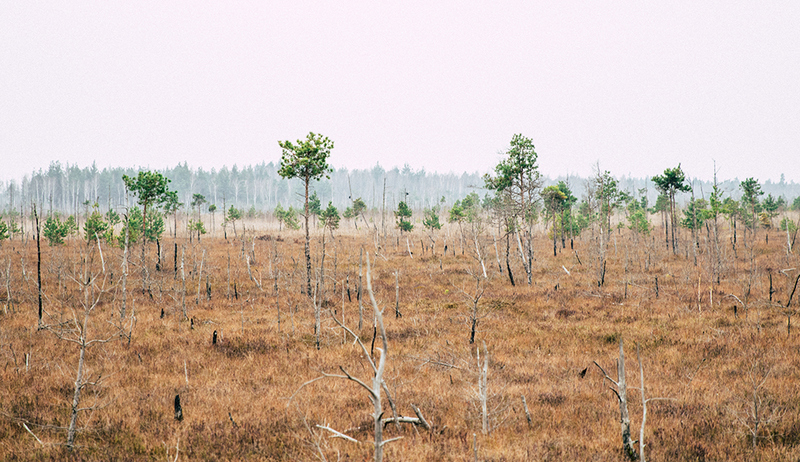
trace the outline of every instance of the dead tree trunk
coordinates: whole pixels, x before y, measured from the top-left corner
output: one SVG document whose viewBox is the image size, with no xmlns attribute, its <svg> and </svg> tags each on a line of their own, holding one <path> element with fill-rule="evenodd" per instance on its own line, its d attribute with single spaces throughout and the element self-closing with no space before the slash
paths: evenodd
<svg viewBox="0 0 800 462">
<path fill-rule="evenodd" d="M 340 366 L 339 369 L 344 375 L 324 373 L 320 376 L 305 383 L 298 389 L 289 401 L 304 387 L 318 380 L 329 377 L 347 379 L 357 384 L 366 391 L 373 406 L 374 436 L 374 462 L 383 462 L 383 450 L 385 445 L 402 437 L 398 437 L 386 440 L 383 439 L 383 427 L 386 422 L 382 418 L 383 413 L 382 398 L 382 393 L 385 392 L 391 406 L 393 415 L 391 420 L 398 425 L 401 421 L 406 422 L 411 422 L 408 418 L 402 419 L 397 416 L 395 407 L 383 378 L 385 368 L 388 355 L 388 344 L 382 314 L 375 300 L 371 282 L 371 270 L 369 257 L 367 254 L 367 290 L 373 309 L 377 334 L 381 336 L 382 348 L 378 348 L 380 355 L 376 364 L 372 356 L 358 335 L 336 318 L 336 316 L 332 316 L 333 321 L 349 334 L 354 337 L 364 356 L 369 363 L 373 376 L 371 381 L 363 381 L 351 375 L 344 367 Z M 420 417 L 418 422 L 413 423 L 421 425 L 424 419 Z M 328 426 L 324 428 L 332 432 Z M 334 431 L 335 435 L 341 433 Z M 417 409 L 414 410 L 421 416 Z"/>
<path fill-rule="evenodd" d="M 196 305 L 199 305 L 201 289 L 202 277 L 203 268 L 206 250 L 204 248 L 201 259 L 201 262 L 198 275 L 198 285 L 196 297 Z M 249 266 L 248 264 L 248 268 L 249 270 Z"/>
<path fill-rule="evenodd" d="M 127 284 L 128 266 L 129 244 L 129 227 L 127 222 L 125 226 L 124 248 L 122 266 L 122 299 L 120 317 L 120 321 L 124 320 L 126 316 L 127 304 Z M 127 199 L 127 192 L 126 197 Z"/>
<path fill-rule="evenodd" d="M 620 422 L 623 445 L 623 451 L 627 458 L 632 461 L 637 460 L 637 454 L 633 446 L 633 441 L 631 440 L 630 421 L 627 399 L 627 388 L 625 374 L 625 362 L 623 344 L 622 338 L 620 339 L 619 356 L 617 368 L 618 374 L 618 378 L 615 382 L 595 360 L 594 364 L 603 372 L 605 378 L 615 385 L 616 389 L 609 387 L 616 396 L 618 400 L 620 408 Z"/>
<path fill-rule="evenodd" d="M 321 249 L 320 270 L 320 299 L 323 300 L 325 299 L 325 280 L 324 267 L 326 254 L 325 241 L 325 228 L 323 228 L 322 233 Z M 334 290 L 334 297 L 335 295 L 335 288 Z"/>
<path fill-rule="evenodd" d="M 11 259 L 9 258 L 7 262 L 7 268 L 5 276 L 5 282 L 7 298 L 6 311 L 7 312 L 9 311 L 14 312 L 13 300 L 10 287 L 11 275 Z"/>
<path fill-rule="evenodd" d="M 496 259 L 500 273 L 502 273 L 503 270 L 499 255 L 499 253 L 497 245 L 497 241 L 496 237 L 492 234 L 495 253 Z"/>
<path fill-rule="evenodd" d="M 478 380 L 478 391 L 481 407 L 481 411 L 482 433 L 486 436 L 489 432 L 488 399 L 488 389 L 487 385 L 488 371 L 488 352 L 486 348 L 485 342 L 483 342 L 483 363 L 481 366 L 480 349 L 477 349 L 477 362 L 480 369 Z"/>
<path fill-rule="evenodd" d="M 38 327 L 40 330 L 43 326 L 42 324 L 43 306 L 42 288 L 41 275 L 41 258 L 40 235 L 39 221 L 35 203 L 34 202 L 33 209 L 36 227 L 37 258 L 37 277 L 38 299 Z"/>
<path fill-rule="evenodd" d="M 315 325 L 314 329 L 315 335 L 315 339 L 316 349 L 319 350 L 320 348 L 320 342 L 321 320 L 321 301 L 319 304 L 317 301 L 317 294 L 319 286 L 319 282 L 315 286 L 312 296 L 312 301 L 314 309 Z"/>
<path fill-rule="evenodd" d="M 91 412 L 99 408 L 98 404 L 87 405 L 83 403 L 83 390 L 88 387 L 97 387 L 101 383 L 103 374 L 99 373 L 92 382 L 91 378 L 96 374 L 87 372 L 87 350 L 95 345 L 107 343 L 120 336 L 120 332 L 106 331 L 104 338 L 89 338 L 89 331 L 90 323 L 96 331 L 105 324 L 89 321 L 95 310 L 100 304 L 101 298 L 106 292 L 105 285 L 107 277 L 104 273 L 101 286 L 97 284 L 98 274 L 91 274 L 87 268 L 83 274 L 76 275 L 75 280 L 80 282 L 83 296 L 78 309 L 70 308 L 71 314 L 71 320 L 65 310 L 58 315 L 49 318 L 60 320 L 53 324 L 45 325 L 41 327 L 51 332 L 60 340 L 77 345 L 79 350 L 79 355 L 70 407 L 69 422 L 67 426 L 67 436 L 66 447 L 71 450 L 74 448 L 76 436 L 78 432 L 77 424 L 79 414 L 87 411 Z"/>
<path fill-rule="evenodd" d="M 640 380 L 640 388 L 642 404 L 642 417 L 639 438 L 639 455 L 641 462 L 645 462 L 645 454 L 644 450 L 645 446 L 644 441 L 644 433 L 647 416 L 647 406 L 648 400 L 645 395 L 645 387 L 643 369 L 639 350 L 639 346 L 637 343 L 637 359 L 639 364 Z"/>
<path fill-rule="evenodd" d="M 362 291 L 362 286 L 363 264 L 363 247 L 360 251 L 359 264 L 358 289 L 357 287 L 357 297 L 359 312 L 359 317 L 358 328 L 360 332 L 363 325 L 363 314 Z"/>
<path fill-rule="evenodd" d="M 81 391 L 85 385 L 83 376 L 84 370 L 86 347 L 87 349 L 86 332 L 88 316 L 85 314 L 82 328 L 80 333 L 79 342 L 80 348 L 79 359 L 74 386 L 73 397 L 71 407 L 70 419 L 67 436 L 67 448 L 73 449 L 76 433 L 77 418 L 79 410 Z"/>
<path fill-rule="evenodd" d="M 639 367 L 640 377 L 640 386 L 642 405 L 642 416 L 638 442 L 639 446 L 639 452 L 640 462 L 645 462 L 645 451 L 644 434 L 647 417 L 647 406 L 650 401 L 657 400 L 665 400 L 671 398 L 660 398 L 656 397 L 650 398 L 646 398 L 644 376 L 639 346 L 637 343 L 637 359 Z"/>
<path fill-rule="evenodd" d="M 184 257 L 185 249 L 182 245 L 180 270 L 182 279 L 182 294 L 181 298 L 183 318 L 188 319 L 186 307 L 186 282 L 184 264 Z"/>
<path fill-rule="evenodd" d="M 395 272 L 395 281 L 396 297 L 396 301 L 395 310 L 396 318 L 398 318 L 402 317 L 399 306 L 399 270 Z"/>
<path fill-rule="evenodd" d="M 506 267 L 509 279 L 512 286 L 515 286 L 515 284 L 512 272 L 510 265 L 510 260 L 509 256 L 510 250 L 510 241 L 509 243 L 510 238 L 509 234 L 506 234 L 506 251 L 505 255 L 506 263 Z"/>
</svg>

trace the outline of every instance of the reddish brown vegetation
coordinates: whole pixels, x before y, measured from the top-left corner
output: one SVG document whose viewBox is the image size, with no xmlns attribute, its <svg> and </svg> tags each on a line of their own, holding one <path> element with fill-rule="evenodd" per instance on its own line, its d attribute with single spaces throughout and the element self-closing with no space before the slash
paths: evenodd
<svg viewBox="0 0 800 462">
<path fill-rule="evenodd" d="M 376 252 L 375 235 L 353 231 L 326 247 L 321 350 L 315 349 L 313 309 L 306 295 L 302 240 L 294 234 L 246 241 L 204 238 L 201 243 L 177 242 L 185 246 L 186 302 L 189 320 L 183 319 L 181 274 L 173 275 L 171 242 L 161 271 L 150 270 L 152 296 L 142 293 L 138 261 L 131 259 L 127 302 L 136 319 L 129 342 L 124 338 L 93 347 L 86 353 L 87 374 L 98 385 L 85 387 L 82 404 L 102 406 L 80 414 L 76 449 L 64 447 L 78 359 L 78 347 L 37 326 L 36 243 L 13 240 L 0 246 L 0 269 L 11 263 L 11 302 L 2 287 L 0 326 L 0 458 L 6 460 L 173 460 L 178 446 L 181 460 L 313 460 L 322 452 L 328 459 L 369 460 L 372 456 L 371 405 L 363 389 L 349 381 L 329 377 L 313 383 L 288 400 L 302 384 L 323 372 L 340 374 L 340 366 L 359 378 L 371 375 L 360 350 L 330 318 L 331 313 L 357 332 L 359 248 L 371 253 L 376 296 L 385 313 L 389 350 L 385 380 L 401 415 L 415 416 L 410 404 L 417 405 L 434 428 L 387 425 L 383 438 L 404 437 L 386 445 L 386 460 L 473 460 L 475 440 L 480 460 L 622 460 L 618 405 L 598 369 L 589 366 L 596 360 L 613 375 L 619 339 L 625 339 L 632 429 L 637 436 L 641 417 L 635 344 L 640 343 L 648 397 L 672 398 L 649 403 L 646 434 L 647 452 L 651 460 L 753 460 L 796 460 L 800 455 L 800 401 L 797 391 L 800 357 L 797 332 L 786 329 L 800 297 L 785 307 L 800 261 L 786 250 L 777 235 L 753 250 L 739 249 L 737 261 L 725 250 L 721 285 L 711 284 L 711 256 L 701 252 L 696 267 L 690 254 L 674 256 L 660 242 L 619 234 L 609 247 L 605 285 L 598 287 L 589 240 L 575 240 L 582 265 L 568 248 L 554 258 L 547 239 L 539 237 L 532 287 L 521 276 L 513 288 L 495 265 L 492 245 L 486 261 L 490 276 L 482 300 L 475 344 L 469 345 L 471 301 L 479 266 L 469 254 L 432 255 L 417 245 L 413 259 L 393 240 Z M 64 247 L 42 249 L 46 324 L 81 313 L 80 274 L 102 274 L 99 254 L 75 240 Z M 121 250 L 103 246 L 108 289 L 91 318 L 89 336 L 113 336 L 121 301 Z M 490 434 L 481 434 L 476 348 L 485 341 L 490 356 L 488 380 Z M 369 347 L 373 334 L 371 310 L 365 293 L 362 338 Z M 358 444 L 335 438 L 317 425 L 326 425 L 359 440 Z M 399 269 L 401 317 L 395 318 L 395 275 Z M 184 420 L 174 420 L 173 399 L 180 394 Z M 204 249 L 206 253 L 197 305 L 198 274 Z M 767 267 L 771 269 L 775 292 L 770 303 Z M 521 401 L 524 394 L 532 420 L 528 424 Z M 320 245 L 316 243 L 313 266 L 318 272 Z M 253 279 L 248 274 L 244 253 L 249 255 Z M 212 345 L 212 332 L 220 332 L 218 345 Z M 279 271 L 276 301 L 274 272 Z"/>
</svg>

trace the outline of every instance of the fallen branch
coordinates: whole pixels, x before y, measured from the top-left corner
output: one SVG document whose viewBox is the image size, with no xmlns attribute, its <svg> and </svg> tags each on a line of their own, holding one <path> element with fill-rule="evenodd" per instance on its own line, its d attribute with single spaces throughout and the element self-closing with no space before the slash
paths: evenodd
<svg viewBox="0 0 800 462">
<path fill-rule="evenodd" d="M 419 368 L 428 364 L 436 365 L 438 366 L 460 370 L 466 370 L 466 368 L 454 365 L 454 364 L 432 359 L 425 359 L 409 355 L 405 355 L 406 358 L 409 358 L 417 361 L 421 361 L 422 363 Z"/>
<path fill-rule="evenodd" d="M 323 429 L 333 433 L 332 437 L 345 439 L 345 440 L 359 444 L 361 443 L 357 440 L 347 435 L 337 431 L 327 426 L 320 425 L 316 425 L 317 428 Z"/>
<path fill-rule="evenodd" d="M 398 423 L 408 423 L 417 425 L 422 424 L 418 418 L 413 417 L 401 416 L 397 417 L 393 417 L 382 419 L 381 421 L 384 426 L 388 424 L 397 422 Z"/>
<path fill-rule="evenodd" d="M 22 424 L 22 425 L 28 433 L 32 435 L 38 443 L 42 446 L 44 446 L 44 444 L 28 427 L 23 421 Z"/>
<path fill-rule="evenodd" d="M 420 423 L 419 424 L 423 426 L 426 430 L 431 431 L 432 427 L 423 416 L 420 410 L 417 406 L 412 403 L 410 405 L 414 411 L 418 418 Z"/>
</svg>

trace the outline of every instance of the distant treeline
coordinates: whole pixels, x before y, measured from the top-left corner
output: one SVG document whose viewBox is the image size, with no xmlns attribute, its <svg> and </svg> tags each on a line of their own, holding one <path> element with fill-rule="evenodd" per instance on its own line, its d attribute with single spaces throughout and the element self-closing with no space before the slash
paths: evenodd
<svg viewBox="0 0 800 462">
<path fill-rule="evenodd" d="M 335 169 L 327 179 L 314 183 L 313 188 L 324 207 L 330 202 L 341 210 L 352 204 L 353 199 L 361 198 L 370 210 L 381 210 L 385 199 L 386 210 L 393 210 L 402 199 L 413 209 L 419 210 L 440 204 L 449 206 L 473 192 L 483 196 L 487 191 L 483 189 L 484 182 L 481 173 L 429 173 L 424 170 L 414 170 L 409 167 L 386 169 L 378 164 L 369 169 Z M 102 210 L 117 209 L 125 205 L 125 191 L 122 175 L 135 176 L 139 168 L 107 168 L 100 170 L 95 165 L 85 168 L 53 161 L 47 170 L 39 170 L 20 179 L 3 182 L 0 192 L 0 211 L 28 211 L 34 202 L 45 213 L 56 211 L 73 214 L 97 203 Z M 286 180 L 278 174 L 279 164 L 271 162 L 248 166 L 206 170 L 191 167 L 185 162 L 173 168 L 157 170 L 171 180 L 170 189 L 177 191 L 180 200 L 187 209 L 194 194 L 202 194 L 208 202 L 220 208 L 234 206 L 242 210 L 273 211 L 277 206 L 302 208 L 302 181 Z M 639 196 L 644 190 L 650 204 L 654 202 L 658 193 L 649 178 L 617 177 L 620 189 Z M 800 183 L 783 181 L 783 176 L 780 182 L 762 182 L 763 193 L 785 198 L 789 204 L 800 195 Z M 543 177 L 543 187 L 565 180 L 578 198 L 584 195 L 587 178 L 563 177 Z M 721 189 L 730 197 L 740 198 L 740 179 L 720 180 Z M 707 197 L 711 190 L 711 181 L 690 180 L 697 198 Z M 688 202 L 690 195 L 685 193 L 680 202 Z"/>
<path fill-rule="evenodd" d="M 313 183 L 312 187 L 324 206 L 331 202 L 340 209 L 352 204 L 353 199 L 361 198 L 370 209 L 380 210 L 385 194 L 386 207 L 388 211 L 402 199 L 415 208 L 425 208 L 440 202 L 443 196 L 448 204 L 460 199 L 483 185 L 480 173 L 447 174 L 427 173 L 423 170 L 416 171 L 407 166 L 388 170 L 377 165 L 370 169 L 335 169 L 328 179 Z M 233 206 L 245 210 L 272 211 L 279 205 L 301 207 L 303 202 L 303 183 L 299 180 L 286 180 L 278 174 L 279 164 L 270 162 L 249 166 L 206 170 L 191 167 L 186 163 L 158 171 L 171 180 L 170 189 L 177 191 L 179 199 L 186 208 L 191 202 L 194 194 L 202 194 L 208 202 L 220 208 Z M 22 179 L 4 182 L 0 195 L 0 210 L 28 208 L 34 202 L 46 213 L 52 210 L 68 213 L 82 212 L 86 203 L 99 205 L 101 209 L 116 209 L 125 205 L 125 191 L 122 175 L 135 176 L 140 169 L 126 168 L 108 168 L 100 170 L 95 166 L 85 168 L 53 162 L 47 170 L 39 170 Z"/>
</svg>

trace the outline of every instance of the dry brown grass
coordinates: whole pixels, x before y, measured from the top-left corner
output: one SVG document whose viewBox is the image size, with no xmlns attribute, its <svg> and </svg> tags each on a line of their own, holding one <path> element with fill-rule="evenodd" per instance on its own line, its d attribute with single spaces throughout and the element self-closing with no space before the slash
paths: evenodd
<svg viewBox="0 0 800 462">
<path fill-rule="evenodd" d="M 613 372 L 620 337 L 626 342 L 631 417 L 637 438 L 641 409 L 634 344 L 641 344 L 648 396 L 672 398 L 649 404 L 646 436 L 647 452 L 652 460 L 754 460 L 752 441 L 747 425 L 753 402 L 753 383 L 767 377 L 759 391 L 762 421 L 756 446 L 759 460 L 796 460 L 800 455 L 800 401 L 797 391 L 800 356 L 796 331 L 787 334 L 787 314 L 793 314 L 800 295 L 796 293 L 791 312 L 784 307 L 793 281 L 779 270 L 800 267 L 797 255 L 787 255 L 777 232 L 765 246 L 762 233 L 754 252 L 754 272 L 745 248 L 735 261 L 726 243 L 722 284 L 710 286 L 710 255 L 702 252 L 696 267 L 691 256 L 668 254 L 656 231 L 648 270 L 644 271 L 645 251 L 623 232 L 610 247 L 605 286 L 596 287 L 589 239 L 575 241 L 582 265 L 568 248 L 553 259 L 551 243 L 540 236 L 531 288 L 517 262 L 515 287 L 497 270 L 492 245 L 486 262 L 490 277 L 483 300 L 476 345 L 469 345 L 468 300 L 464 294 L 475 290 L 476 261 L 467 254 L 423 255 L 417 235 L 414 259 L 392 241 L 376 256 L 373 234 L 340 235 L 335 244 L 327 243 L 325 305 L 357 331 L 358 307 L 355 295 L 360 247 L 372 256 L 377 300 L 384 308 L 390 352 L 385 378 L 401 414 L 413 416 L 410 404 L 417 404 L 435 429 L 386 426 L 385 438 L 404 437 L 386 446 L 387 460 L 473 460 L 475 437 L 480 460 L 622 460 L 617 402 L 592 361 Z M 152 272 L 152 297 L 142 293 L 136 250 L 133 254 L 127 302 L 135 305 L 136 321 L 130 342 L 118 340 L 91 348 L 87 357 L 89 372 L 104 379 L 84 393 L 84 404 L 100 403 L 106 406 L 80 415 L 76 450 L 64 447 L 79 348 L 37 328 L 35 242 L 8 241 L 0 247 L 0 302 L 10 309 L 0 315 L 0 460 L 174 460 L 177 444 L 181 460 L 315 460 L 321 450 L 329 460 L 371 460 L 371 406 L 363 389 L 335 377 L 313 383 L 288 400 L 303 382 L 340 367 L 365 380 L 372 376 L 362 354 L 324 312 L 321 350 L 314 349 L 313 312 L 301 290 L 305 278 L 301 234 L 283 232 L 281 241 L 255 239 L 253 275 L 262 282 L 261 290 L 249 279 L 240 241 L 207 238 L 186 246 L 187 310 L 195 325 L 181 318 L 181 279 L 172 273 L 172 239 L 166 239 L 164 271 Z M 75 240 L 63 248 L 43 248 L 44 307 L 48 315 L 80 313 L 78 283 L 82 256 L 92 258 L 91 272 L 100 272 L 99 257 Z M 109 335 L 121 301 L 119 248 L 103 247 L 110 289 L 92 316 L 90 335 Z M 493 433 L 482 436 L 480 413 L 475 397 L 477 381 L 476 347 L 485 341 L 491 357 L 488 379 Z M 365 302 L 364 327 L 359 331 L 367 346 L 372 338 L 372 312 Z M 360 445 L 335 438 L 315 425 L 327 425 L 360 440 Z M 400 319 L 394 316 L 394 272 L 400 270 Z M 180 393 L 185 418 L 180 423 L 173 418 L 173 398 Z M 206 250 L 200 304 L 195 303 L 202 250 Z M 280 325 L 271 273 L 279 269 Z M 11 264 L 11 303 L 7 300 L 4 281 L 7 262 Z M 525 395 L 533 420 L 527 425 L 520 396 Z M 729 293 L 743 299 L 749 283 L 750 294 L 745 311 Z M 768 269 L 777 289 L 769 303 Z M 223 334 L 218 346 L 210 345 L 214 330 Z M 23 422 L 44 442 L 42 447 L 22 426 Z M 318 268 L 320 247 L 317 234 L 314 268 Z M 210 300 L 205 297 L 205 276 L 212 288 Z M 350 300 L 342 288 L 349 275 Z M 249 238 L 243 250 L 254 252 Z"/>
</svg>

